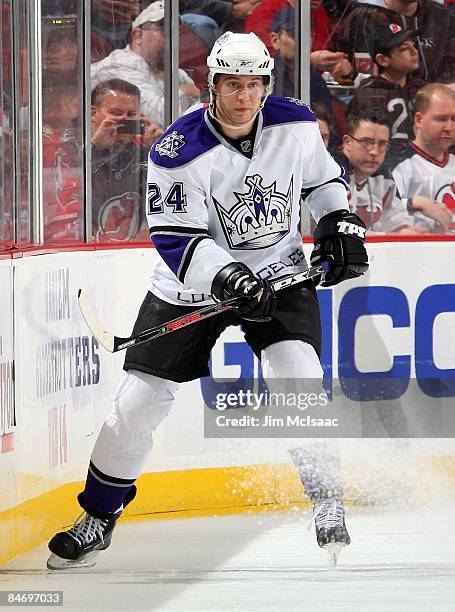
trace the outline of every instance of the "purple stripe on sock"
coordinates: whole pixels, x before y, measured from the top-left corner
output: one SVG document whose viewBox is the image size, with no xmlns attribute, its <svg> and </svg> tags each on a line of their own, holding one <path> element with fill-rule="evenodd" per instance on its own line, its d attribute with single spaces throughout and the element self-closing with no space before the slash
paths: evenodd
<svg viewBox="0 0 455 612">
<path fill-rule="evenodd" d="M 94 477 L 89 470 L 87 477 L 86 485 L 82 495 L 84 502 L 85 509 L 93 508 L 99 512 L 114 512 L 119 509 L 128 493 L 133 485 L 120 486 L 116 486 L 102 483 Z"/>
</svg>

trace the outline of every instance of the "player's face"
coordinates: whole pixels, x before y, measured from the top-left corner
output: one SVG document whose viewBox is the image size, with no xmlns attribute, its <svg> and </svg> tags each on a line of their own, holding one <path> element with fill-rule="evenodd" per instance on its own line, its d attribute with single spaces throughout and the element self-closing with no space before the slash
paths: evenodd
<svg viewBox="0 0 455 612">
<path fill-rule="evenodd" d="M 265 94 L 265 88 L 262 76 L 241 76 L 221 75 L 216 86 L 216 106 L 217 114 L 220 120 L 230 125 L 239 126 L 248 125 L 256 115 L 261 105 L 262 98 Z"/>
<path fill-rule="evenodd" d="M 389 127 L 367 121 L 360 121 L 358 126 L 351 135 L 345 135 L 343 138 L 343 150 L 350 161 L 357 177 L 361 179 L 371 176 L 375 173 L 383 162 L 388 148 L 390 134 Z"/>
<path fill-rule="evenodd" d="M 455 105 L 453 97 L 434 93 L 430 105 L 426 113 L 416 112 L 415 117 L 415 127 L 423 144 L 430 152 L 433 151 L 437 154 L 445 153 L 455 140 Z"/>
<path fill-rule="evenodd" d="M 390 59 L 389 68 L 400 74 L 410 74 L 416 71 L 419 67 L 419 57 L 417 49 L 413 40 L 408 40 L 398 47 L 394 48 L 390 53 Z"/>
</svg>

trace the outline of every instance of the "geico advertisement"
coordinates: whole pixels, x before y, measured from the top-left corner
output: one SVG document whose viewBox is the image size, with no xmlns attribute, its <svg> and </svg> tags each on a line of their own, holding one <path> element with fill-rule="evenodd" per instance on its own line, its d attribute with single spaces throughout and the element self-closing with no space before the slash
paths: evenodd
<svg viewBox="0 0 455 612">
<path fill-rule="evenodd" d="M 318 288 L 323 331 L 323 343 L 321 359 L 325 376 L 325 388 L 330 392 L 336 378 L 346 398 L 356 401 L 384 401 L 400 398 L 408 391 L 411 380 L 423 395 L 434 398 L 449 398 L 455 396 L 455 269 L 447 267 L 448 256 L 453 258 L 454 243 L 370 244 L 370 271 L 363 279 L 342 283 L 334 288 Z M 201 389 L 206 406 L 214 407 L 215 397 L 220 391 L 236 393 L 241 386 L 246 392 L 256 386 L 262 387 L 262 377 L 260 365 L 238 330 L 227 330 L 212 355 L 211 376 L 201 381 Z"/>
</svg>

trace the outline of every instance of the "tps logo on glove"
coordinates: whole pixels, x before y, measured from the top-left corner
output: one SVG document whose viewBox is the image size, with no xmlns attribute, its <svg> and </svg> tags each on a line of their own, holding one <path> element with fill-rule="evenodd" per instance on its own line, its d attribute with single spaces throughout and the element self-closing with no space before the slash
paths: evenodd
<svg viewBox="0 0 455 612">
<path fill-rule="evenodd" d="M 356 234 L 363 239 L 365 238 L 366 228 L 360 226 L 346 221 L 338 221 L 337 224 L 339 233 L 347 234 L 351 235 Z"/>
</svg>

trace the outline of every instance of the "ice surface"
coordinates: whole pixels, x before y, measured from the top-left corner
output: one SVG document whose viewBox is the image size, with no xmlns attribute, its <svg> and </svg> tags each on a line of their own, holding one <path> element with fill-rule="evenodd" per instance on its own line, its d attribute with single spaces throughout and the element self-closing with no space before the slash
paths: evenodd
<svg viewBox="0 0 455 612">
<path fill-rule="evenodd" d="M 64 610 L 108 611 L 125 610 L 131 611 L 214 612 L 222 611 L 399 612 L 455 612 L 455 504 L 442 507 L 394 511 L 375 508 L 347 508 L 347 523 L 353 543 L 341 555 L 337 569 L 330 569 L 326 553 L 317 547 L 313 530 L 307 531 L 310 513 L 300 511 L 256 513 L 202 518 L 126 521 L 117 526 L 111 547 L 101 555 L 96 568 L 69 572 L 50 572 L 45 569 L 47 549 L 45 544 L 3 566 L 0 571 L 0 590 L 64 590 Z"/>
</svg>

